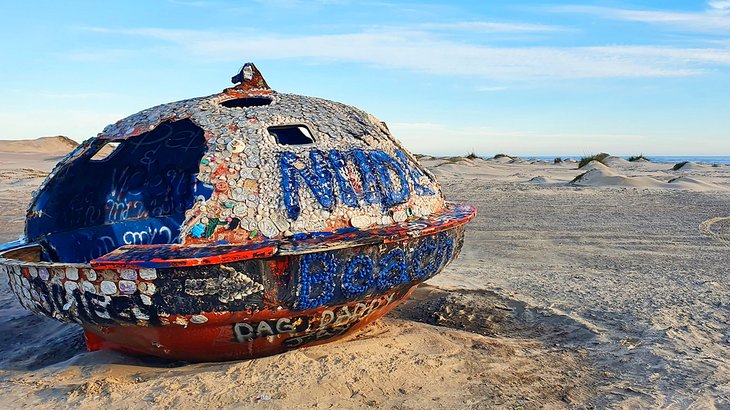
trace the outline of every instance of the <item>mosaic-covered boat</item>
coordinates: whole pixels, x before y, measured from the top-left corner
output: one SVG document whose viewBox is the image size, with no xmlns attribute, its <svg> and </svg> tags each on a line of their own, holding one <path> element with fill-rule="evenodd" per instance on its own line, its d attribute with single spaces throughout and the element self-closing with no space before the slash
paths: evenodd
<svg viewBox="0 0 730 410">
<path fill-rule="evenodd" d="M 329 100 L 273 92 L 253 64 L 248 63 L 233 80 L 237 85 L 215 95 L 156 106 L 117 122 L 85 142 L 60 162 L 35 193 L 27 215 L 24 239 L 3 246 L 0 265 L 23 306 L 36 313 L 83 326 L 89 350 L 107 348 L 186 361 L 212 361 L 258 357 L 335 340 L 386 314 L 421 282 L 440 272 L 460 252 L 466 223 L 475 216 L 475 208 L 446 202 L 436 181 L 390 133 L 386 125 L 361 110 Z"/>
</svg>

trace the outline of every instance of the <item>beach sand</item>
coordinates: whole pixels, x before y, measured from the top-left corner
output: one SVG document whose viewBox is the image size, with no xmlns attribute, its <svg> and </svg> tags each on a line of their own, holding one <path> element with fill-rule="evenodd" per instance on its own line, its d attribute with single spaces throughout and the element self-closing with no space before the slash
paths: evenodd
<svg viewBox="0 0 730 410">
<path fill-rule="evenodd" d="M 672 164 L 632 163 L 615 158 L 577 170 L 577 164 L 502 158 L 495 160 L 423 157 L 422 162 L 438 176 L 448 199 L 475 205 L 480 214 L 468 227 L 461 256 L 389 315 L 347 340 L 250 361 L 191 364 L 133 357 L 110 351 L 86 352 L 80 328 L 33 315 L 22 309 L 9 291 L 6 279 L 0 280 L 0 397 L 4 407 L 138 408 L 144 406 L 188 408 L 310 408 L 462 408 L 689 407 L 706 408 L 730 406 L 730 289 L 726 277 L 730 253 L 730 167 L 694 164 L 672 171 Z M 25 210 L 32 191 L 58 159 L 59 152 L 0 152 L 0 241 L 15 240 L 22 231 Z"/>
</svg>

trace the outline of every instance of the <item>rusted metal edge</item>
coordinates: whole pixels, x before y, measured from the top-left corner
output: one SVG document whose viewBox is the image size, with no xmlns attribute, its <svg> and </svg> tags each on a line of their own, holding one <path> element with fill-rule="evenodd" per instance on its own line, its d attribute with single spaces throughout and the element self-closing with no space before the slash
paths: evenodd
<svg viewBox="0 0 730 410">
<path fill-rule="evenodd" d="M 326 236 L 326 241 L 321 237 L 313 237 L 300 240 L 294 240 L 290 239 L 282 241 L 279 245 L 277 254 L 282 256 L 289 255 L 311 253 L 351 247 L 396 242 L 431 235 L 466 224 L 476 216 L 476 209 L 468 205 L 447 203 L 443 210 L 430 216 L 391 225 L 364 230 L 356 230 L 351 232 Z"/>
<path fill-rule="evenodd" d="M 172 245 L 168 244 L 156 245 L 125 245 L 101 257 L 91 261 L 91 266 L 97 269 L 144 268 L 163 268 L 211 265 L 271 257 L 277 252 L 277 241 L 266 241 L 242 245 L 182 245 L 178 244 Z"/>
<path fill-rule="evenodd" d="M 105 269 L 161 268 L 210 265 L 270 257 L 274 255 L 283 256 L 318 252 L 360 246 L 394 242 L 435 234 L 467 223 L 475 217 L 477 212 L 475 208 L 468 205 L 447 203 L 443 210 L 430 216 L 387 226 L 364 230 L 354 230 L 350 232 L 324 235 L 312 235 L 306 238 L 291 238 L 239 245 L 187 245 L 173 244 L 151 245 L 129 245 L 123 246 L 87 264 L 81 263 L 45 262 L 38 261 L 30 262 L 2 257 L 9 252 L 16 251 L 21 247 L 12 248 L 0 253 L 0 264 L 20 266 L 69 267 Z M 28 247 L 34 244 L 23 244 Z"/>
</svg>

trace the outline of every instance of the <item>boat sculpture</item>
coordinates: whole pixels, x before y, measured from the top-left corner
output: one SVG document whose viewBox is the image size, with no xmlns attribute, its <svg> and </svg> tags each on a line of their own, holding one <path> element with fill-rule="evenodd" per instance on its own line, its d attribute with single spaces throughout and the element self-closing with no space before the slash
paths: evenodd
<svg viewBox="0 0 730 410">
<path fill-rule="evenodd" d="M 60 320 L 82 325 L 89 351 L 106 348 L 185 361 L 216 361 L 258 357 L 336 340 L 381 317 L 409 295 L 418 284 L 438 273 L 457 256 L 463 243 L 464 225 L 477 214 L 473 207 L 446 202 L 437 181 L 390 133 L 385 123 L 358 109 L 332 101 L 272 91 L 254 65 L 248 62 L 233 80 L 236 85 L 217 94 L 153 107 L 107 126 L 98 136 L 83 142 L 57 165 L 34 194 L 27 215 L 24 237 L 2 247 L 0 269 L 8 274 L 10 286 L 26 309 Z"/>
</svg>

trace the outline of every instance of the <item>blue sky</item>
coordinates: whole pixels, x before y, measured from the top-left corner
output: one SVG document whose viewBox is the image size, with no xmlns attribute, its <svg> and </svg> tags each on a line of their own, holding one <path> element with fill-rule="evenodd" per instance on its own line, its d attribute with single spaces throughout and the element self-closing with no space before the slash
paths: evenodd
<svg viewBox="0 0 730 410">
<path fill-rule="evenodd" d="M 518 155 L 586 154 L 604 151 L 619 155 L 643 153 L 657 155 L 730 155 L 730 1 L 597 1 L 593 2 L 495 1 L 401 1 L 295 0 L 241 1 L 164 0 L 158 1 L 65 1 L 3 2 L 0 24 L 0 138 L 14 139 L 63 134 L 80 141 L 97 134 L 106 124 L 156 104 L 220 92 L 244 62 L 253 61 L 276 91 L 318 96 L 357 106 L 387 122 L 392 132 L 414 152 L 453 155 L 473 151 L 485 156 L 502 152 Z"/>
</svg>

